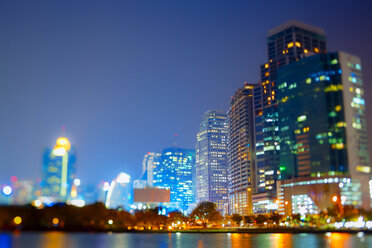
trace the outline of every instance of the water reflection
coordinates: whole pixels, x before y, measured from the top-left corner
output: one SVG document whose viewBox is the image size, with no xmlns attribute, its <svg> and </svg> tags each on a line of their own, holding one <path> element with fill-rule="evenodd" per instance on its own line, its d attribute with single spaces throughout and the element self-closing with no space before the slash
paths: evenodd
<svg viewBox="0 0 372 248">
<path fill-rule="evenodd" d="M 360 243 L 360 240 L 354 235 L 352 235 L 344 233 L 332 233 L 329 235 L 325 235 L 325 236 L 327 239 L 327 246 L 331 248 L 350 247 L 354 246 L 353 245 L 353 241 L 352 237 L 354 236 L 356 238 L 354 241 L 354 243 Z"/>
<path fill-rule="evenodd" d="M 271 241 L 270 247 L 281 248 L 291 248 L 293 247 L 292 242 L 292 236 L 294 235 L 288 234 L 277 233 L 275 234 L 270 234 L 269 239 L 270 237 L 270 243 Z"/>
<path fill-rule="evenodd" d="M 41 247 L 46 248 L 59 248 L 70 247 L 71 244 L 67 244 L 69 243 L 69 236 L 64 233 L 58 232 L 50 232 L 45 235 L 41 236 L 43 237 L 41 243 Z"/>
<path fill-rule="evenodd" d="M 30 247 L 52 248 L 69 247 L 90 247 L 96 247 L 100 248 L 109 247 L 133 247 L 137 248 L 144 247 L 157 247 L 164 248 L 177 247 L 184 248 L 193 247 L 204 248 L 211 247 L 215 248 L 222 247 L 240 248 L 241 247 L 255 247 L 262 248 L 271 247 L 275 248 L 322 247 L 336 248 L 351 247 L 363 248 L 364 247 L 372 247 L 372 235 L 362 234 L 358 235 L 341 233 L 317 234 L 254 234 L 232 233 L 164 233 L 160 234 L 140 233 L 130 233 L 110 234 L 102 233 L 98 234 L 80 233 L 71 233 L 49 232 L 41 233 L 23 232 L 19 234 L 9 233 L 0 234 L 0 247 L 8 248 L 13 247 L 17 248 Z"/>
</svg>

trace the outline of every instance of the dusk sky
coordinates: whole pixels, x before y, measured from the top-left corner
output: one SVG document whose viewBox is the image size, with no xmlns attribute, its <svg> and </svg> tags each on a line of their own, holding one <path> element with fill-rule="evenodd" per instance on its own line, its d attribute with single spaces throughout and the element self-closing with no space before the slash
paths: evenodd
<svg viewBox="0 0 372 248">
<path fill-rule="evenodd" d="M 143 154 L 151 151 L 159 152 L 177 142 L 179 147 L 194 148 L 201 115 L 209 109 L 228 110 L 230 98 L 244 82 L 257 82 L 259 78 L 259 66 L 267 61 L 266 36 L 267 31 L 289 20 L 294 19 L 323 28 L 327 34 L 329 51 L 341 50 L 361 57 L 362 61 L 368 124 L 372 123 L 372 57 L 372 22 L 370 1 L 267 1 L 130 1 L 35 1 L 4 1 L 0 1 L 0 184 L 9 182 L 12 174 L 21 179 L 36 179 L 41 177 L 42 154 L 45 148 L 53 146 L 57 137 L 62 135 L 61 126 L 66 125 L 65 134 L 77 150 L 77 175 L 83 182 L 98 183 L 102 180 L 111 180 L 122 171 L 128 173 L 135 179 L 141 175 Z M 372 129 L 368 128 L 371 143 Z"/>
</svg>

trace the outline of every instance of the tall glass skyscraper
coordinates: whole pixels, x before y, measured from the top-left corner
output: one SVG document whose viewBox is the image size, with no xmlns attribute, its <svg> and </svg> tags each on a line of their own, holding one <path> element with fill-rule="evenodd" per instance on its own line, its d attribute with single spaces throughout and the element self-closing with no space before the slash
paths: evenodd
<svg viewBox="0 0 372 248">
<path fill-rule="evenodd" d="M 196 184 L 196 203 L 207 201 L 213 202 L 217 204 L 217 209 L 222 212 L 224 207 L 224 204 L 228 202 L 227 164 L 227 135 L 228 127 L 226 117 L 226 115 L 220 111 L 211 110 L 206 112 L 203 116 L 197 136 L 196 151 L 196 166 L 194 180 Z"/>
<path fill-rule="evenodd" d="M 46 149 L 44 153 L 43 159 L 42 172 L 42 180 L 41 184 L 42 188 L 42 196 L 48 197 L 53 199 L 53 201 L 59 201 L 64 202 L 70 199 L 71 190 L 75 176 L 75 149 L 71 145 L 69 140 L 65 137 L 61 137 L 57 139 L 55 147 L 52 149 Z"/>
<path fill-rule="evenodd" d="M 367 128 L 365 114 L 365 105 L 360 58 L 341 52 L 309 56 L 292 64 L 279 69 L 277 81 L 277 95 L 279 103 L 280 148 L 280 164 L 279 168 L 282 178 L 319 176 L 334 175 L 349 175 L 363 185 L 362 190 L 363 207 L 368 210 L 370 202 L 369 190 L 367 186 L 371 173 L 370 160 L 368 150 Z"/>
<path fill-rule="evenodd" d="M 171 203 L 178 203 L 180 210 L 184 212 L 187 212 L 190 203 L 193 203 L 193 189 L 192 174 L 195 164 L 195 150 L 179 148 L 173 147 L 175 148 L 170 148 L 164 149 L 162 154 L 160 160 L 159 166 L 155 168 L 154 175 L 154 186 L 159 188 L 170 189 L 170 199 Z"/>
<path fill-rule="evenodd" d="M 253 214 L 252 195 L 256 188 L 255 181 L 256 171 L 254 145 L 254 131 L 255 127 L 254 116 L 254 100 L 253 96 L 254 90 L 257 85 L 253 84 L 246 84 L 236 92 L 231 101 L 231 105 L 228 114 L 228 162 L 229 208 L 229 214 L 238 213 L 242 215 L 248 215 Z"/>
<path fill-rule="evenodd" d="M 159 153 L 149 152 L 144 156 L 143 163 L 143 169 L 141 179 L 146 181 L 146 186 L 151 187 L 153 186 L 154 176 L 153 178 L 154 169 L 159 165 L 159 161 L 161 154 Z"/>
<path fill-rule="evenodd" d="M 273 29 L 268 32 L 267 40 L 268 62 L 261 66 L 261 92 L 255 94 L 256 134 L 257 174 L 257 193 L 265 192 L 270 194 L 275 197 L 276 190 L 275 188 L 279 166 L 279 154 L 280 150 L 279 141 L 279 129 L 278 116 L 277 85 L 278 69 L 282 67 L 300 60 L 304 55 L 312 53 L 326 53 L 326 37 L 323 30 L 297 21 L 290 21 Z"/>
</svg>

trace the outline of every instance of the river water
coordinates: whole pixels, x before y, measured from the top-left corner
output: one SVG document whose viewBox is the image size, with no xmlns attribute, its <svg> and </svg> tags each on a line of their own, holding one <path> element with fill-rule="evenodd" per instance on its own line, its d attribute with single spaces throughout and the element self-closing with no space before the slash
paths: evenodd
<svg viewBox="0 0 372 248">
<path fill-rule="evenodd" d="M 103 233 L 96 233 L 92 234 L 88 233 L 36 232 L 22 232 L 20 233 L 0 233 L 0 247 L 10 248 L 11 247 L 19 248 L 28 247 L 54 248 L 95 247 L 103 248 L 110 247 L 133 247 L 137 248 L 142 247 L 159 247 L 163 248 L 174 247 L 182 247 L 186 248 L 195 247 L 203 248 L 208 247 L 230 247 L 234 248 L 247 247 L 260 247 L 265 248 L 269 247 L 278 248 L 293 248 L 302 247 L 306 248 L 317 247 L 329 247 L 333 248 L 352 247 L 362 248 L 372 247 L 372 235 L 338 233 L 316 234 L 252 234 L 230 233 L 163 233 L 159 234 L 155 233 L 115 233 L 111 234 Z"/>
</svg>

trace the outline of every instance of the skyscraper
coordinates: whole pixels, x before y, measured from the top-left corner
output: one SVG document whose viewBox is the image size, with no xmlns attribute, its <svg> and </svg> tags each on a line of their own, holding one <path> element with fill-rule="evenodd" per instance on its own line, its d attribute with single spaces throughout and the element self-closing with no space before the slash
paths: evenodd
<svg viewBox="0 0 372 248">
<path fill-rule="evenodd" d="M 196 203 L 206 201 L 210 201 L 217 204 L 217 209 L 222 212 L 224 204 L 228 202 L 228 194 L 227 187 L 228 189 L 227 176 L 227 133 L 228 129 L 226 115 L 220 111 L 212 111 L 214 110 L 204 113 L 197 136 L 196 151 L 196 167 L 194 180 L 196 184 Z"/>
<path fill-rule="evenodd" d="M 228 112 L 228 169 L 229 191 L 229 213 L 238 213 L 243 215 L 252 214 L 253 209 L 252 202 L 252 193 L 256 190 L 255 179 L 256 173 L 254 144 L 254 131 L 255 127 L 254 116 L 254 96 L 253 98 L 254 89 L 258 85 L 246 83 L 243 87 L 236 92 L 231 101 L 231 106 Z"/>
<path fill-rule="evenodd" d="M 164 149 L 160 159 L 159 165 L 154 172 L 154 186 L 159 188 L 170 189 L 170 199 L 171 203 L 178 203 L 181 211 L 185 212 L 188 210 L 189 204 L 193 202 L 193 191 L 192 172 L 195 165 L 195 151 L 190 149 L 185 149 L 175 147 L 171 148 Z"/>
<path fill-rule="evenodd" d="M 42 180 L 41 184 L 42 188 L 42 196 L 53 198 L 54 201 L 59 201 L 66 202 L 70 197 L 71 190 L 75 176 L 75 149 L 71 145 L 69 140 L 65 137 L 61 137 L 57 139 L 55 147 L 52 149 L 46 149 L 44 153 L 42 169 Z"/>
<path fill-rule="evenodd" d="M 145 180 L 147 183 L 145 184 L 149 187 L 152 187 L 153 185 L 154 178 L 153 175 L 154 170 L 159 164 L 159 159 L 161 155 L 162 154 L 152 152 L 148 152 L 144 157 L 143 162 L 143 169 L 142 173 L 141 180 Z"/>
<path fill-rule="evenodd" d="M 366 126 L 364 92 L 361 71 L 361 58 L 341 52 L 310 56 L 292 64 L 279 69 L 277 94 L 279 103 L 280 145 L 280 164 L 279 168 L 282 178 L 336 175 L 350 175 L 352 179 L 364 185 L 362 189 L 363 208 L 369 208 L 369 190 L 367 186 L 371 173 Z"/>
<path fill-rule="evenodd" d="M 279 154 L 280 150 L 279 141 L 278 106 L 277 95 L 276 97 L 277 85 L 278 69 L 284 66 L 295 62 L 301 59 L 303 55 L 313 53 L 326 53 L 326 37 L 323 30 L 297 21 L 290 21 L 273 29 L 268 32 L 267 40 L 268 62 L 261 66 L 261 90 L 260 94 L 255 93 L 256 133 L 257 177 L 257 193 L 263 192 L 270 193 L 274 198 L 276 192 L 275 187 L 279 162 Z"/>
</svg>

